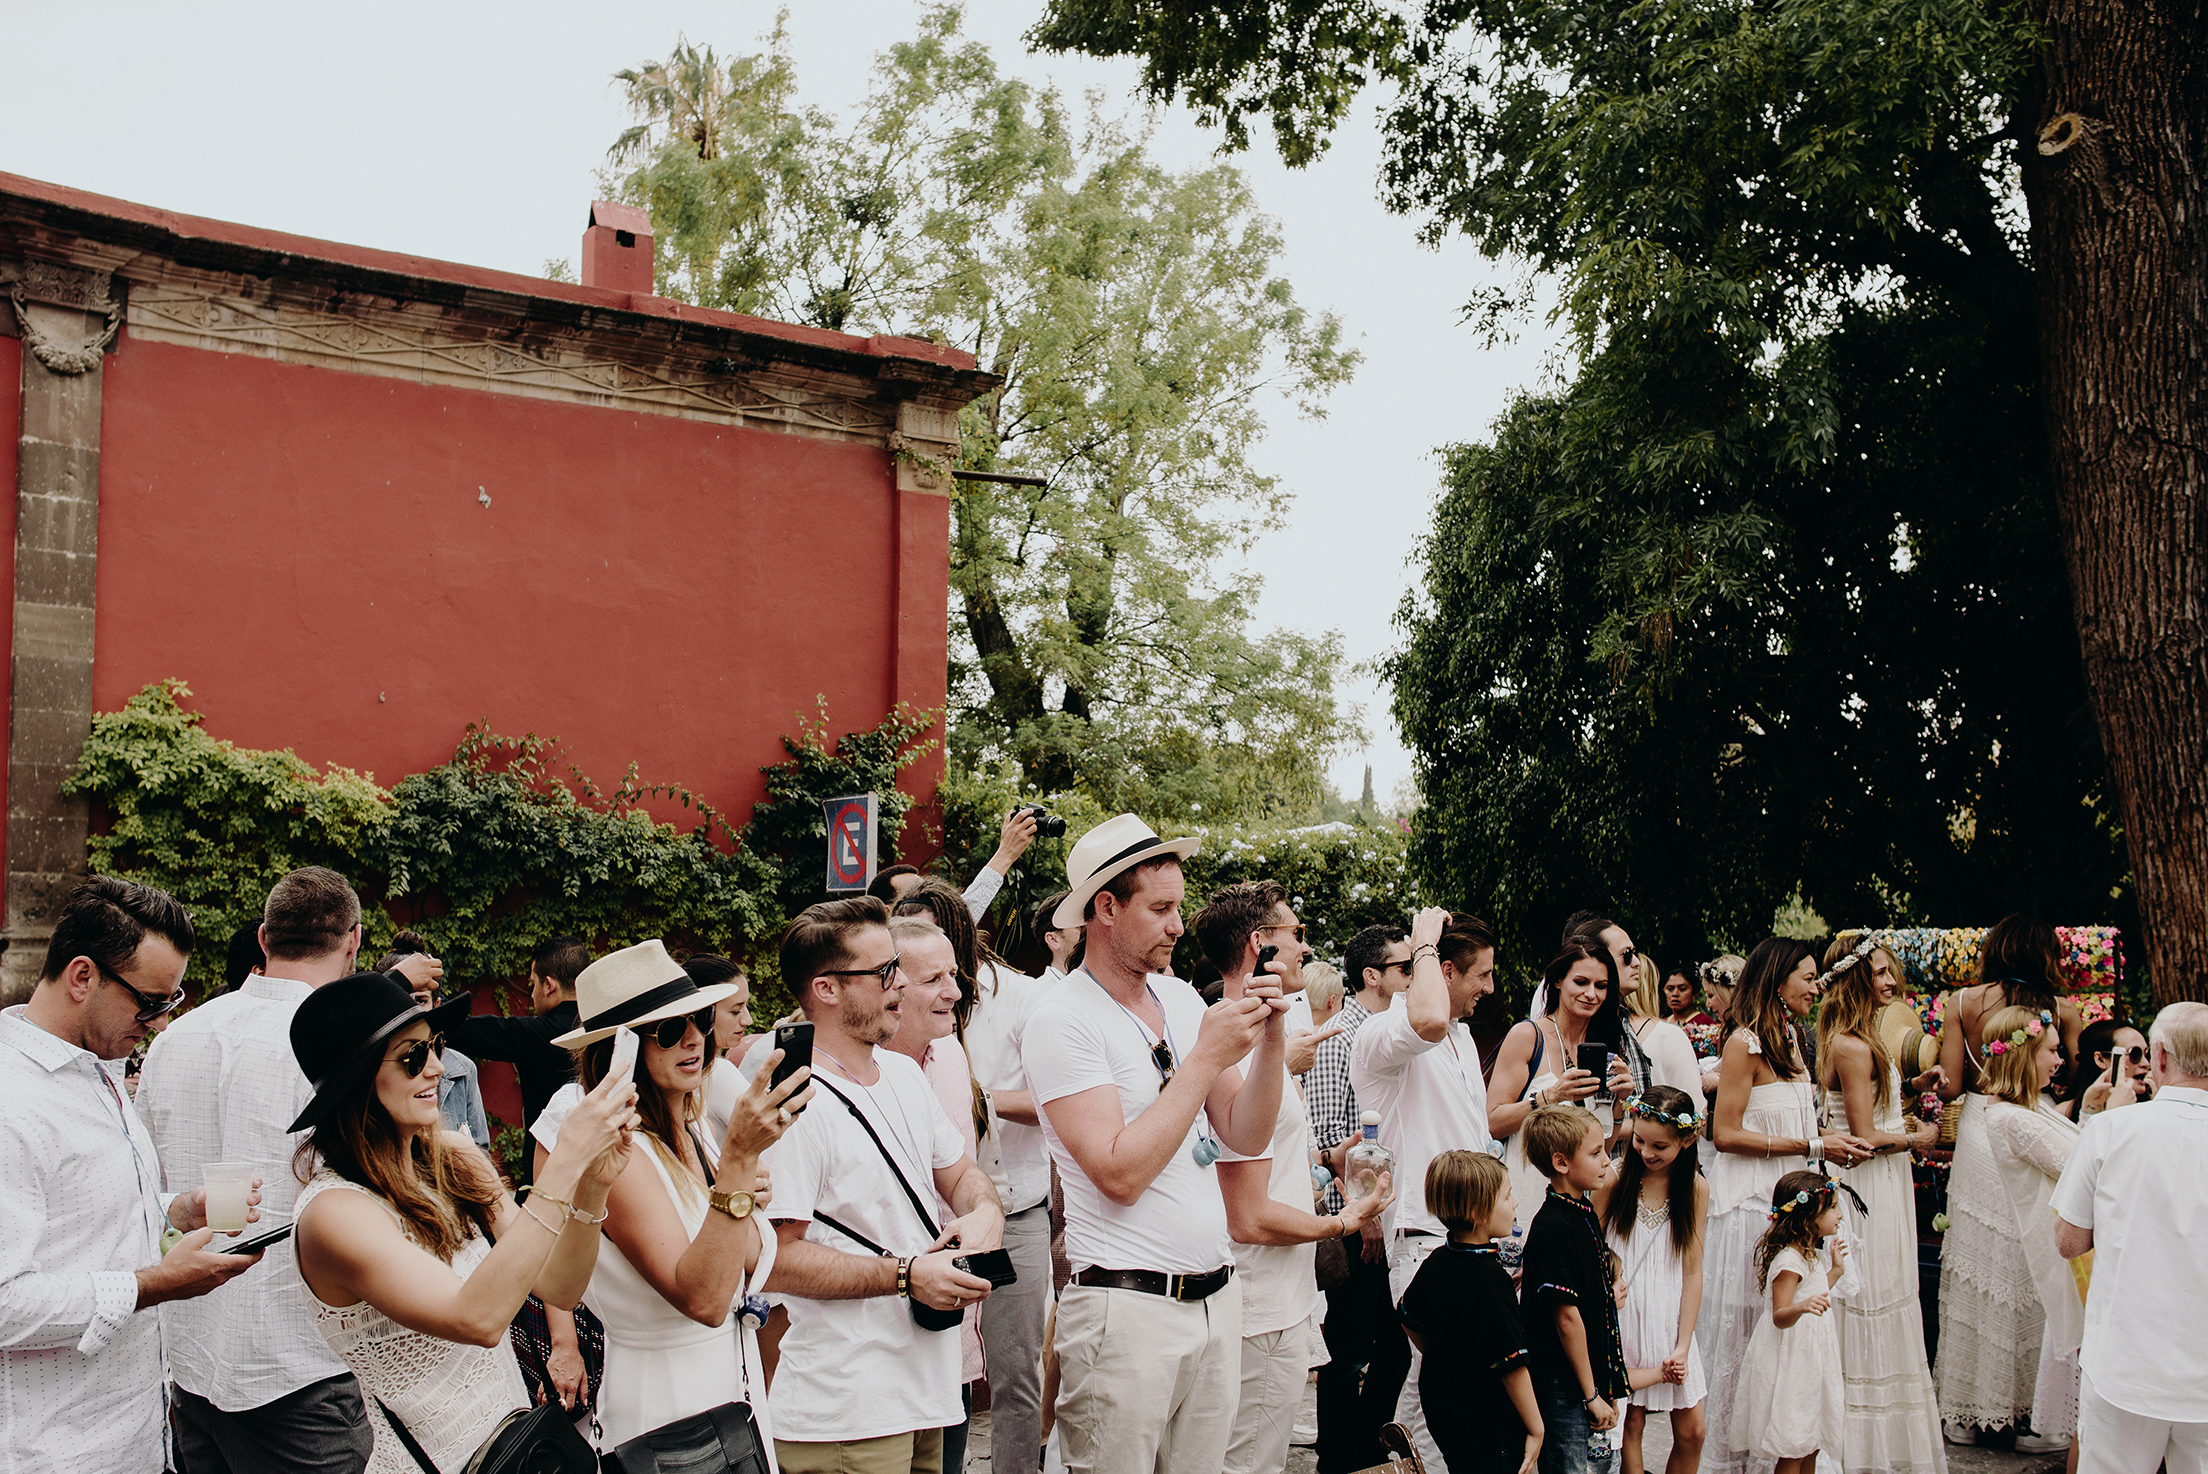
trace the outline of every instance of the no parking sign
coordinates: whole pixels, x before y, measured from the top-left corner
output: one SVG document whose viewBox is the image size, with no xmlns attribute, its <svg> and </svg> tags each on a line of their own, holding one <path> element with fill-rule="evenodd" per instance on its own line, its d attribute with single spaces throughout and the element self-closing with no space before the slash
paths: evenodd
<svg viewBox="0 0 2208 1474">
<path fill-rule="evenodd" d="M 826 891 L 864 891 L 872 882 L 876 867 L 877 795 L 870 793 L 824 801 L 827 829 Z"/>
</svg>

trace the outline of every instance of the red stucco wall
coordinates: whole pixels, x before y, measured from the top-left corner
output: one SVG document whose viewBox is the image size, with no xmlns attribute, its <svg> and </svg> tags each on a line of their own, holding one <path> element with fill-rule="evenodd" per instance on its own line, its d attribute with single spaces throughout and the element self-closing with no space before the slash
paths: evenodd
<svg viewBox="0 0 2208 1474">
<path fill-rule="evenodd" d="M 568 757 L 609 788 L 633 759 L 646 780 L 682 782 L 743 822 L 761 790 L 758 768 L 782 757 L 779 741 L 824 694 L 836 730 L 873 725 L 898 696 L 932 707 L 943 700 L 948 502 L 895 491 L 886 453 L 852 444 L 406 382 L 129 340 L 128 334 L 106 368 L 94 707 L 111 711 L 150 680 L 184 677 L 217 736 L 370 771 L 385 785 L 447 759 L 468 720 L 561 737 Z"/>
</svg>

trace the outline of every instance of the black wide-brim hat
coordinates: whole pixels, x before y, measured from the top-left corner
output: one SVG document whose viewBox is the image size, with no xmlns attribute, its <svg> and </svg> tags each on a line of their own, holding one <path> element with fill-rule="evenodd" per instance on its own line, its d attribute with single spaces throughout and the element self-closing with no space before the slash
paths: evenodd
<svg viewBox="0 0 2208 1474">
<path fill-rule="evenodd" d="M 427 1011 L 418 1005 L 401 976 L 368 970 L 316 988 L 294 1013 L 289 1038 L 298 1064 L 316 1093 L 287 1131 L 298 1133 L 314 1126 L 371 1077 L 382 1062 L 384 1046 L 392 1036 L 419 1020 L 428 1019 L 433 1032 L 441 1032 L 469 1015 L 473 1000 L 467 993 Z"/>
</svg>

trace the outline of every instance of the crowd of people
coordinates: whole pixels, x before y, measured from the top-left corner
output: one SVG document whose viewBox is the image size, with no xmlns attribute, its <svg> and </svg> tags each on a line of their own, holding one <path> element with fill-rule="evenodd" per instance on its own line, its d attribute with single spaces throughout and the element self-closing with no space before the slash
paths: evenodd
<svg viewBox="0 0 2208 1474">
<path fill-rule="evenodd" d="M 742 966 L 648 941 L 593 957 L 581 938 L 547 937 L 531 958 L 527 1016 L 479 1015 L 415 935 L 365 967 L 359 897 L 331 870 L 292 871 L 228 949 L 226 988 L 179 1015 L 195 933 L 185 908 L 156 888 L 94 876 L 67 899 L 31 1000 L 0 1015 L 0 1471 L 445 1473 L 491 1468 L 950 1474 L 964 1468 L 977 1391 L 986 1389 L 993 1467 L 1129 1474 L 1281 1474 L 1295 1443 L 1315 1443 L 1319 1474 L 1380 1466 L 1398 1439 L 1434 1474 L 1641 1472 L 1647 1419 L 1669 1420 L 1667 1471 L 1945 1471 L 1947 1446 L 1997 1435 L 2094 1471 L 2208 1471 L 2208 1004 L 2086 1025 L 2064 993 L 2052 931 L 2013 916 L 1987 934 L 1982 974 L 1924 1038 L 1893 955 L 1864 933 L 1815 948 L 1789 938 L 1666 974 L 1610 916 L 1569 917 L 1529 1008 L 1484 1061 L 1471 1024 L 1495 987 L 1496 935 L 1478 917 L 1434 908 L 1352 937 L 1337 968 L 1316 958 L 1290 892 L 1264 879 L 1190 898 L 1182 865 L 1198 847 L 1120 814 L 1070 846 L 1066 882 L 1030 919 L 1052 962 L 1031 978 L 997 956 L 979 925 L 1036 829 L 1025 809 L 966 888 L 903 866 L 790 922 L 776 960 L 796 1010 L 757 1029 Z M 1912 1159 L 1951 1147 L 1935 1362 L 1926 1352 Z M 514 1066 L 530 1150 L 507 1171 L 495 1162 L 475 1061 Z M 1200 992 L 1173 961 L 1190 933 L 1213 981 Z M 1316 1426 L 1297 1427 L 1315 1373 Z"/>
</svg>

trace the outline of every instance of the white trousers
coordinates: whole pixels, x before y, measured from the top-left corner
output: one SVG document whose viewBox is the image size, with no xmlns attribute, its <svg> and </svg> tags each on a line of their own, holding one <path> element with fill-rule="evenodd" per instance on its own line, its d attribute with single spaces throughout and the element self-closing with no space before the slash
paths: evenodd
<svg viewBox="0 0 2208 1474">
<path fill-rule="evenodd" d="M 2165 1464 L 2169 1474 L 2208 1474 L 2208 1422 L 2167 1422 L 2121 1409 L 2096 1395 L 2090 1375 L 2081 1375 L 2079 1419 L 2079 1474 L 2152 1474 Z"/>
<path fill-rule="evenodd" d="M 1201 1301 L 1181 1303 L 1137 1290 L 1067 1285 L 1059 1300 L 1055 1341 L 1061 1375 L 1055 1426 L 1067 1474 L 1219 1474 L 1231 1436 L 1238 1402 L 1241 1366 L 1241 1284 L 1232 1276 L 1220 1291 Z"/>
<path fill-rule="evenodd" d="M 1408 1430 L 1427 1474 L 1449 1474 L 1446 1465 L 1424 1419 L 1419 1386 L 1423 1357 L 1414 1345 L 1408 1372 L 1397 1400 L 1395 1419 Z M 1391 1239 L 1389 1254 L 1389 1281 L 1391 1305 L 1399 1304 L 1426 1257 L 1447 1242 L 1442 1236 L 1398 1234 Z"/>
<path fill-rule="evenodd" d="M 1221 1474 L 1282 1474 L 1286 1467 L 1294 1425 L 1312 1360 L 1310 1350 L 1315 1332 L 1311 1317 L 1287 1329 L 1244 1337 L 1241 1346 L 1239 1402 Z"/>
</svg>

